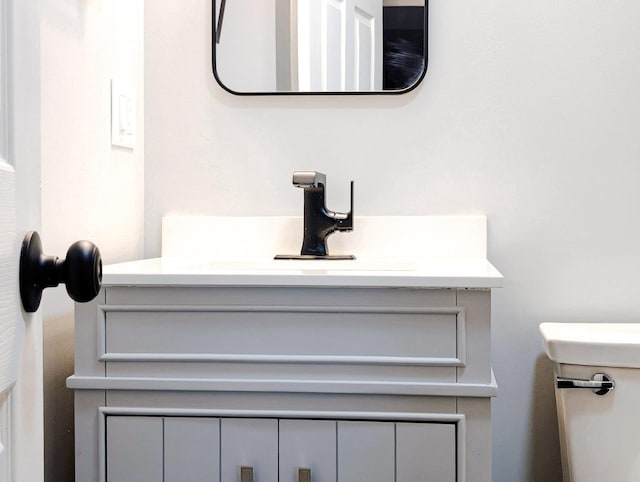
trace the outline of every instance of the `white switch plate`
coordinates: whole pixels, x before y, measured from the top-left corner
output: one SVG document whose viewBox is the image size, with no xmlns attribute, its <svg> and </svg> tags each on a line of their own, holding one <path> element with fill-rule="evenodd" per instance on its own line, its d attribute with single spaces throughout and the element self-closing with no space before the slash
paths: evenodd
<svg viewBox="0 0 640 482">
<path fill-rule="evenodd" d="M 135 91 L 132 83 L 121 79 L 111 79 L 111 108 L 112 130 L 112 145 L 133 149 L 135 147 L 136 133 L 136 108 Z"/>
</svg>

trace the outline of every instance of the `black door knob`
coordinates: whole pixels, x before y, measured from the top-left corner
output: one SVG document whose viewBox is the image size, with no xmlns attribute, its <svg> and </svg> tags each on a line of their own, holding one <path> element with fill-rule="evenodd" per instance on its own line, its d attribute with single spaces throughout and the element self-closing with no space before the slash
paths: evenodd
<svg viewBox="0 0 640 482">
<path fill-rule="evenodd" d="M 26 234 L 22 244 L 19 269 L 19 285 L 22 304 L 26 312 L 34 312 L 38 309 L 41 299 L 43 289 L 56 286 L 60 283 L 65 283 L 67 292 L 72 299 L 78 302 L 88 302 L 96 297 L 101 287 L 102 275 L 102 261 L 99 249 L 92 243 L 88 241 L 80 241 L 73 243 L 67 251 L 66 258 L 62 260 L 55 256 L 43 255 L 41 239 L 37 232 L 33 231 Z"/>
</svg>

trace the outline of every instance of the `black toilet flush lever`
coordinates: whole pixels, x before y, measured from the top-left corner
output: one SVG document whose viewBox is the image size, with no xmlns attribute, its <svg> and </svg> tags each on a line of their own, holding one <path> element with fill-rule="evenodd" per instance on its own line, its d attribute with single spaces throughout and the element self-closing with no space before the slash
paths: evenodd
<svg viewBox="0 0 640 482">
<path fill-rule="evenodd" d="M 41 300 L 42 292 L 45 288 L 58 286 L 59 283 L 65 283 L 67 292 L 72 299 L 78 302 L 87 302 L 93 300 L 100 290 L 102 279 L 102 261 L 100 252 L 96 245 L 88 241 L 79 241 L 72 244 L 67 251 L 66 259 L 61 259 L 56 256 L 43 255 L 41 238 L 37 232 L 32 231 L 26 234 L 22 244 L 19 266 L 19 284 L 21 300 L 25 311 L 31 313 L 37 310 Z"/>
<path fill-rule="evenodd" d="M 328 255 L 327 240 L 328 236 L 337 231 L 349 232 L 353 230 L 353 193 L 354 181 L 350 185 L 350 211 L 346 213 L 335 212 L 327 209 L 325 198 L 326 175 L 322 173 L 313 171 L 295 171 L 293 175 L 293 185 L 304 190 L 304 226 L 302 247 L 299 255 L 278 255 L 275 259 L 355 259 L 354 255 Z"/>
</svg>

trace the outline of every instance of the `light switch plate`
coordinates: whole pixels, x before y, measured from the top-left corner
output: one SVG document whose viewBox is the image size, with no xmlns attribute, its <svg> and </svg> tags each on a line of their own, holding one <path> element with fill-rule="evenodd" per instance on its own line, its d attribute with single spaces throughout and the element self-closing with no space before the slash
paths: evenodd
<svg viewBox="0 0 640 482">
<path fill-rule="evenodd" d="M 112 145 L 133 149 L 135 146 L 136 134 L 136 107 L 135 90 L 132 83 L 121 79 L 111 79 L 111 97 Z"/>
</svg>

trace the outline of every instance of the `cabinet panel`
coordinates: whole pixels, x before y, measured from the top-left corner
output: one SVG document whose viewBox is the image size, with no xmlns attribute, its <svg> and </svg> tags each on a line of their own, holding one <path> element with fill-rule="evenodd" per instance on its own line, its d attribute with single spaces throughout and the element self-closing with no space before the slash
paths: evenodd
<svg viewBox="0 0 640 482">
<path fill-rule="evenodd" d="M 456 482 L 456 444 L 455 425 L 451 424 L 421 423 L 396 423 L 396 482 Z"/>
<path fill-rule="evenodd" d="M 338 456 L 338 480 L 352 482 L 386 482 L 393 481 L 395 477 L 395 439 L 393 423 L 375 422 L 338 421 L 338 428 L 337 448 Z"/>
<path fill-rule="evenodd" d="M 320 288 L 308 287 L 262 287 L 243 286 L 189 287 L 107 286 L 106 302 L 112 305 L 228 305 L 251 306 L 260 305 L 283 306 L 287 305 L 306 306 L 379 306 L 387 307 L 430 306 L 456 306 L 456 290 L 450 289 L 384 288 L 340 288 L 324 287 Z"/>
<path fill-rule="evenodd" d="M 279 420 L 279 452 L 280 482 L 299 482 L 298 472 L 301 468 L 310 469 L 312 482 L 336 482 L 336 422 L 329 420 Z"/>
<path fill-rule="evenodd" d="M 457 383 L 488 383 L 491 379 L 491 293 L 487 291 L 461 290 L 458 293 L 458 305 L 464 307 L 466 311 L 466 366 L 457 368 Z"/>
<path fill-rule="evenodd" d="M 170 417 L 164 419 L 164 482 L 213 482 L 219 480 L 220 460 L 220 432 L 218 419 L 204 418 L 190 418 Z"/>
<path fill-rule="evenodd" d="M 108 416 L 106 422 L 107 477 L 107 482 L 154 482 L 161 481 L 163 476 L 163 421 L 160 417 Z"/>
<path fill-rule="evenodd" d="M 253 467 L 254 481 L 259 482 L 278 482 L 278 421 L 273 419 L 222 419 L 220 424 L 221 436 L 221 480 L 225 482 L 240 482 L 240 475 L 241 467 Z"/>
<path fill-rule="evenodd" d="M 457 358 L 457 312 L 454 307 L 443 313 L 436 312 L 439 308 L 427 308 L 415 310 L 396 308 L 378 312 L 367 307 L 356 308 L 350 312 L 325 312 L 313 307 L 307 309 L 287 307 L 265 308 L 261 311 L 210 307 L 200 312 L 181 311 L 162 311 L 156 308 L 136 311 L 105 311 L 105 348 L 107 354 L 117 354 L 122 357 L 127 354 L 166 355 L 211 355 L 214 361 L 217 355 L 236 356 L 326 357 L 328 362 L 337 357 L 374 357 Z"/>
</svg>

